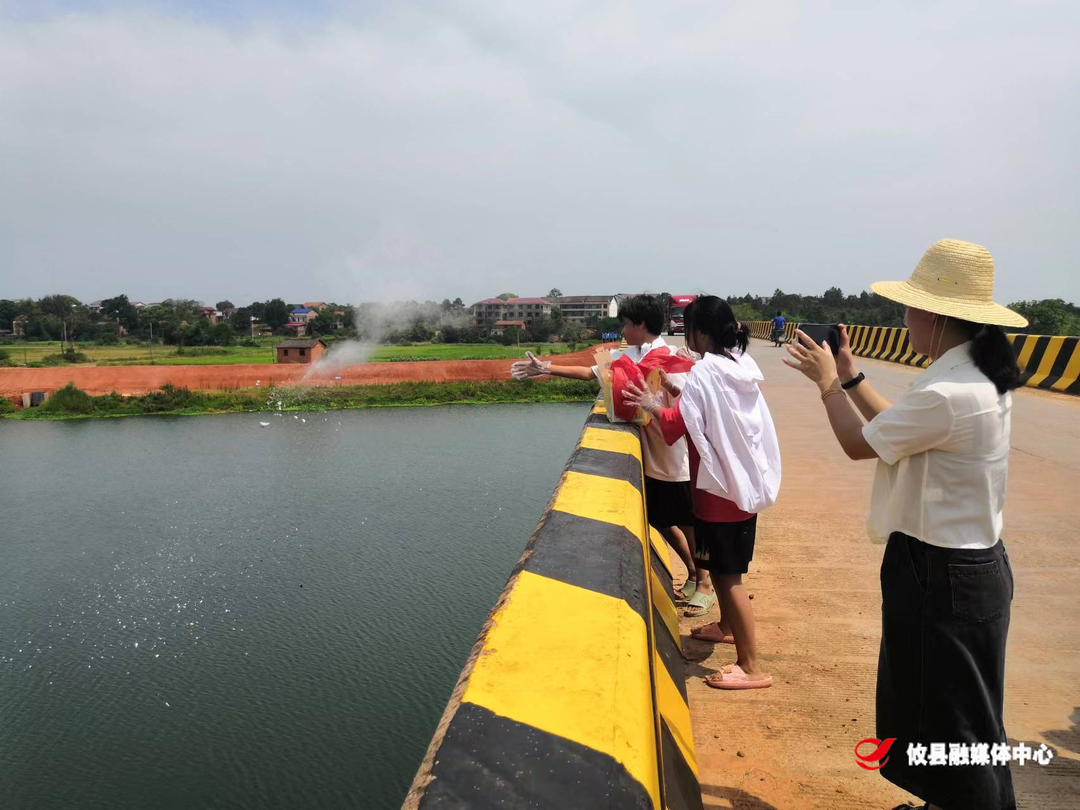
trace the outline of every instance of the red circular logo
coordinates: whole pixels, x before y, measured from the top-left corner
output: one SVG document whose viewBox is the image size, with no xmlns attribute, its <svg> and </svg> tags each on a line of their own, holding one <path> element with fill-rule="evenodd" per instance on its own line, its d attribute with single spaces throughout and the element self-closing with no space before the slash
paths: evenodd
<svg viewBox="0 0 1080 810">
<path fill-rule="evenodd" d="M 896 738 L 888 738 L 884 741 L 873 738 L 868 738 L 859 742 L 854 748 L 858 766 L 868 770 L 878 770 L 888 762 L 888 753 Z M 871 752 L 864 755 L 859 753 L 860 747 L 866 744 L 872 745 L 876 748 Z"/>
</svg>

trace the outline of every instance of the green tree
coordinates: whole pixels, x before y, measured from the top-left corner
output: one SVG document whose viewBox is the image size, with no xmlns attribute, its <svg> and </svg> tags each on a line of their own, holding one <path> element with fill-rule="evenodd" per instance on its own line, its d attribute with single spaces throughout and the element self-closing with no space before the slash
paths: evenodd
<svg viewBox="0 0 1080 810">
<path fill-rule="evenodd" d="M 311 333 L 315 335 L 327 335 L 336 331 L 338 320 L 338 316 L 334 314 L 334 309 L 330 305 L 318 311 L 318 315 L 311 323 Z"/>
<path fill-rule="evenodd" d="M 564 342 L 571 343 L 575 343 L 581 340 L 583 336 L 584 330 L 581 324 L 575 321 L 563 321 L 561 328 L 561 336 Z"/>
<path fill-rule="evenodd" d="M 223 313 L 226 313 L 231 310 L 236 309 L 234 305 L 231 301 L 227 300 L 219 301 L 215 306 L 215 308 Z"/>
<path fill-rule="evenodd" d="M 210 327 L 210 335 L 213 345 L 222 346 L 231 346 L 235 344 L 236 340 L 236 332 L 230 323 L 224 321 Z"/>
<path fill-rule="evenodd" d="M 756 309 L 749 303 L 736 303 L 732 308 L 734 315 L 740 322 L 759 321 L 764 319 L 761 312 Z"/>
<path fill-rule="evenodd" d="M 507 346 L 516 344 L 520 342 L 522 335 L 520 328 L 516 326 L 512 326 L 505 329 L 503 333 L 499 338 L 499 342 Z"/>
<path fill-rule="evenodd" d="M 1029 320 L 1029 326 L 1024 331 L 1031 334 L 1069 336 L 1080 334 L 1080 317 L 1071 310 L 1077 309 L 1061 299 L 1042 299 L 1044 300 L 1021 301 L 1011 304 L 1010 308 L 1015 310 Z"/>
<path fill-rule="evenodd" d="M 547 342 L 556 331 L 556 325 L 550 316 L 543 315 L 538 318 L 526 332 L 526 339 L 532 341 L 536 341 Z"/>
<path fill-rule="evenodd" d="M 139 312 L 129 301 L 127 295 L 122 295 L 103 300 L 101 304 L 103 314 L 113 321 L 117 322 L 129 331 L 135 330 L 139 323 Z"/>
<path fill-rule="evenodd" d="M 547 298 L 554 301 L 562 297 L 563 293 L 559 288 L 553 287 L 549 292 Z"/>
<path fill-rule="evenodd" d="M 77 309 L 82 306 L 78 299 L 67 295 L 57 294 L 43 297 L 38 302 L 38 308 L 43 314 L 52 315 L 62 319 L 67 319 L 71 317 L 73 309 Z"/>
<path fill-rule="evenodd" d="M 496 297 L 504 301 L 520 297 L 514 293 L 501 293 Z"/>
<path fill-rule="evenodd" d="M 288 305 L 281 298 L 275 298 L 266 302 L 264 306 L 264 322 L 273 329 L 278 330 L 288 322 L 290 313 Z"/>
</svg>

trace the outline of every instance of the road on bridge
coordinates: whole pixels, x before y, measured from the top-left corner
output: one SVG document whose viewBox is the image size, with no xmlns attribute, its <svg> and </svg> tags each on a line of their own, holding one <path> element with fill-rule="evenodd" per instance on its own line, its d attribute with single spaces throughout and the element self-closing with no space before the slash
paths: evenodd
<svg viewBox="0 0 1080 810">
<path fill-rule="evenodd" d="M 762 657 L 775 682 L 771 689 L 727 693 L 704 686 L 703 676 L 734 660 L 734 647 L 690 640 L 689 629 L 717 617 L 682 621 L 684 653 L 688 661 L 688 685 L 704 803 L 707 808 L 796 809 L 891 808 L 910 796 L 857 766 L 853 751 L 858 742 L 874 735 L 874 694 L 880 626 L 879 565 L 885 547 L 868 542 L 864 527 L 874 463 L 849 461 L 832 437 L 815 387 L 780 361 L 786 351 L 756 340 L 750 349 L 765 374 L 763 388 L 777 425 L 784 461 L 784 483 L 778 503 L 761 516 L 755 555 L 747 581 L 754 600 Z M 1026 389 L 1015 393 L 1005 539 L 1015 572 L 1015 594 L 1008 650 L 1005 722 L 1011 740 L 1053 746 L 1058 755 L 1049 765 L 1012 766 L 1020 808 L 1049 810 L 1080 807 L 1080 526 L 1080 398 Z M 860 367 L 887 398 L 896 399 L 920 371 L 880 361 L 859 360 Z"/>
</svg>

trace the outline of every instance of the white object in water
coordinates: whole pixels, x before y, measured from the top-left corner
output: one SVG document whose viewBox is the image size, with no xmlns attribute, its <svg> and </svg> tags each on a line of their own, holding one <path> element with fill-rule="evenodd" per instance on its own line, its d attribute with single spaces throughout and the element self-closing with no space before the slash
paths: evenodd
<svg viewBox="0 0 1080 810">
<path fill-rule="evenodd" d="M 300 420 L 304 423 L 306 423 L 306 419 L 304 418 L 303 418 Z"/>
<path fill-rule="evenodd" d="M 261 422 L 260 420 L 260 426 L 265 427 L 269 426 L 271 424 L 268 422 Z"/>
</svg>

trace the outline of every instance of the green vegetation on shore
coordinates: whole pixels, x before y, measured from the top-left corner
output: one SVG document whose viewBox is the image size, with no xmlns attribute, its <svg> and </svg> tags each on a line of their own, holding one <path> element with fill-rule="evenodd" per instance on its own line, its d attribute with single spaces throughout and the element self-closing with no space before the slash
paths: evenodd
<svg viewBox="0 0 1080 810">
<path fill-rule="evenodd" d="M 260 391 L 234 392 L 201 392 L 165 385 L 161 390 L 141 396 L 125 397 L 115 393 L 93 397 L 69 383 L 39 408 L 17 410 L 0 397 L 0 413 L 8 418 L 35 420 L 53 420 L 159 414 L 188 415 L 210 413 L 348 409 L 376 407 L 549 402 L 580 402 L 593 400 L 599 391 L 596 382 L 555 379 L 543 381 L 500 381 L 447 383 L 413 382 L 351 387 L 283 387 Z"/>
<path fill-rule="evenodd" d="M 92 344 L 78 344 L 79 362 L 89 362 L 101 366 L 148 365 L 192 365 L 271 364 L 275 362 L 275 347 L 281 338 L 265 338 L 252 342 L 258 344 L 221 347 L 185 347 L 153 345 L 152 354 L 148 345 L 135 343 L 103 346 Z M 575 344 L 551 343 L 504 346 L 500 344 L 429 343 L 373 346 L 367 362 L 390 362 L 444 360 L 513 359 L 521 358 L 526 350 L 545 355 L 572 352 L 593 345 L 594 340 Z M 24 341 L 0 346 L 0 366 L 48 366 L 65 364 L 60 343 L 55 341 Z"/>
</svg>

